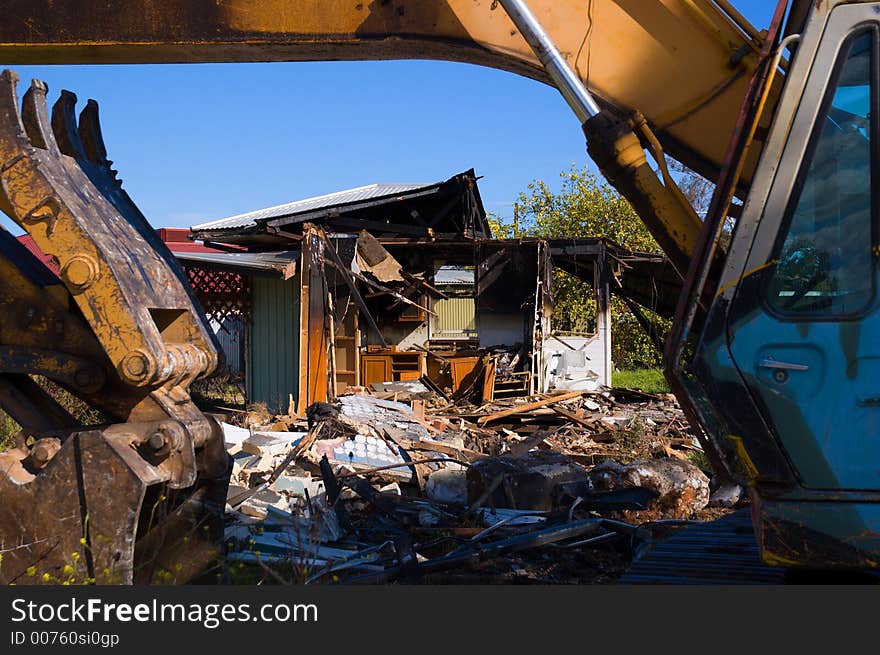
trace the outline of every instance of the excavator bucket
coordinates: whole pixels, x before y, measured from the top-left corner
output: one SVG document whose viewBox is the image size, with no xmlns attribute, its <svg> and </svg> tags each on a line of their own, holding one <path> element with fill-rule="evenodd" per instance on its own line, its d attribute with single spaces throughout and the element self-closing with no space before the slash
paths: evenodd
<svg viewBox="0 0 880 655">
<path fill-rule="evenodd" d="M 187 391 L 193 380 L 211 374 L 219 362 L 216 342 L 178 264 L 123 188 L 107 158 L 95 101 L 90 101 L 76 121 L 76 97 L 65 90 L 50 113 L 46 104 L 47 86 L 35 80 L 19 105 L 15 73 L 3 71 L 0 84 L 0 208 L 30 234 L 39 248 L 58 265 L 57 277 L 5 230 L 0 229 L 0 407 L 22 427 L 13 446 L 0 454 L 0 583 L 49 583 L 72 582 L 122 583 L 185 582 L 203 574 L 219 555 L 230 466 L 219 425 L 196 408 Z M 73 396 L 101 414 L 101 425 L 82 425 L 57 398 Z"/>
<path fill-rule="evenodd" d="M 217 558 L 223 530 L 222 517 L 228 479 L 201 480 L 191 489 L 175 491 L 168 488 L 160 474 L 129 447 L 134 435 L 103 430 L 91 430 L 71 434 L 41 470 L 36 468 L 43 443 L 31 449 L 16 448 L 0 454 L 0 534 L 4 550 L 0 571 L 0 583 L 85 583 L 112 584 L 185 582 L 203 573 Z"/>
</svg>

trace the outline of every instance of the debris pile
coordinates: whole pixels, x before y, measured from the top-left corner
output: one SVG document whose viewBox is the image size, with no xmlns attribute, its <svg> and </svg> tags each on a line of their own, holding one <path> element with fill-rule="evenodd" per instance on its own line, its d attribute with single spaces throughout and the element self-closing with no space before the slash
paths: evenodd
<svg viewBox="0 0 880 655">
<path fill-rule="evenodd" d="M 306 419 L 262 416 L 263 426 L 253 424 L 258 411 L 243 415 L 244 428 L 223 424 L 235 468 L 228 497 L 227 559 L 259 565 L 280 582 L 464 581 L 476 569 L 483 580 L 551 582 L 607 578 L 621 572 L 637 547 L 652 539 L 653 526 L 704 518 L 709 511 L 710 479 L 692 462 L 701 452 L 672 396 L 617 389 L 575 390 L 523 398 L 513 397 L 477 406 L 462 400 L 452 402 L 415 381 L 380 391 L 353 393 L 309 406 Z M 736 489 L 721 488 L 712 496 L 716 506 L 731 507 L 740 501 Z M 557 553 L 547 560 L 547 548 Z M 566 561 L 577 569 L 560 567 Z"/>
</svg>

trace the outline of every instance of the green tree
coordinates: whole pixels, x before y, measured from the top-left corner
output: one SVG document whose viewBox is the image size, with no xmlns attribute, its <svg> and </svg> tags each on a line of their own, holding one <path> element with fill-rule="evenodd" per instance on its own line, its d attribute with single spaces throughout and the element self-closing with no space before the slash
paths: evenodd
<svg viewBox="0 0 880 655">
<path fill-rule="evenodd" d="M 573 236 L 603 236 L 630 249 L 649 252 L 661 252 L 659 246 L 627 201 L 597 175 L 586 168 L 579 168 L 573 164 L 569 171 L 559 173 L 562 181 L 559 191 L 553 191 L 545 181 L 536 180 L 528 185 L 527 191 L 520 193 L 514 205 L 514 218 L 512 223 L 505 223 L 498 217 L 492 217 L 497 228 L 496 236 L 513 237 L 532 235 L 547 238 Z"/>
<path fill-rule="evenodd" d="M 514 203 L 512 222 L 496 215 L 490 215 L 489 222 L 496 237 L 503 238 L 534 236 L 545 238 L 599 236 L 609 239 L 631 250 L 650 252 L 661 252 L 657 243 L 627 201 L 597 175 L 587 169 L 574 166 L 560 174 L 562 182 L 557 192 L 543 181 L 535 179 Z M 592 285 L 561 270 L 555 270 L 553 280 L 553 325 L 556 330 L 581 332 L 595 329 L 596 310 Z M 622 301 L 614 297 L 611 304 L 612 324 L 612 358 L 618 368 L 636 368 L 659 366 L 662 357 Z M 646 312 L 663 334 L 668 329 L 668 321 Z"/>
</svg>

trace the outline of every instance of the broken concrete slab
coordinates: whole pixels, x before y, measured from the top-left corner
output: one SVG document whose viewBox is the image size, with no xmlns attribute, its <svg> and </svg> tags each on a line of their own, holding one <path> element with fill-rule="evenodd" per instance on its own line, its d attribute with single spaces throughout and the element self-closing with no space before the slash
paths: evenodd
<svg viewBox="0 0 880 655">
<path fill-rule="evenodd" d="M 268 475 L 272 471 L 274 458 L 267 456 L 254 455 L 241 450 L 232 457 L 233 463 L 233 468 L 231 476 L 231 480 L 247 487 L 253 486 L 254 483 Z"/>
<path fill-rule="evenodd" d="M 708 507 L 718 507 L 731 508 L 737 505 L 743 497 L 744 491 L 740 485 L 734 484 L 722 484 L 709 496 Z"/>
<path fill-rule="evenodd" d="M 488 494 L 483 504 L 514 509 L 551 510 L 556 506 L 557 492 L 560 485 L 587 480 L 587 473 L 585 469 L 566 456 L 551 450 L 536 450 L 517 456 L 504 455 L 477 461 L 467 470 L 468 503 L 473 504 Z"/>
<path fill-rule="evenodd" d="M 241 445 L 241 443 L 251 436 L 251 430 L 237 426 L 222 422 L 220 424 L 223 432 L 224 442 L 227 449 L 228 450 Z"/>
<path fill-rule="evenodd" d="M 257 432 L 243 441 L 241 445 L 241 449 L 246 452 L 256 455 L 273 457 L 281 455 L 286 455 L 296 443 L 305 436 L 306 433 L 300 432 L 281 432 L 275 433 L 261 432 Z"/>
<path fill-rule="evenodd" d="M 270 488 L 277 492 L 285 492 L 294 495 L 305 496 L 306 490 L 310 497 L 315 497 L 325 492 L 322 480 L 315 480 L 310 476 L 293 476 L 285 474 L 281 474 L 275 479 Z"/>
<path fill-rule="evenodd" d="M 613 491 L 630 487 L 640 487 L 652 490 L 660 495 L 650 505 L 647 511 L 639 512 L 638 517 L 642 520 L 669 518 L 685 519 L 690 517 L 696 512 L 706 507 L 709 500 L 709 480 L 699 468 L 687 461 L 671 458 L 648 460 L 638 460 L 629 464 L 624 464 L 608 461 L 598 465 L 589 471 L 589 477 L 595 489 L 602 491 Z"/>
<path fill-rule="evenodd" d="M 425 487 L 426 496 L 433 501 L 446 504 L 466 505 L 468 498 L 468 491 L 467 470 L 445 468 L 434 472 L 428 477 Z"/>
<path fill-rule="evenodd" d="M 268 489 L 264 489 L 250 496 L 240 507 L 239 511 L 248 516 L 256 518 L 265 519 L 267 516 L 269 506 L 273 505 L 277 506 L 282 505 L 286 506 L 286 501 L 280 494 Z"/>
</svg>

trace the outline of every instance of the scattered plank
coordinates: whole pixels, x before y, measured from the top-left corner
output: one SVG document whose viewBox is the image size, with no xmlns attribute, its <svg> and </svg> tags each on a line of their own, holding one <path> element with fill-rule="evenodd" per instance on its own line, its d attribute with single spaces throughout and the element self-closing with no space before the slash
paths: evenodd
<svg viewBox="0 0 880 655">
<path fill-rule="evenodd" d="M 553 406 L 552 408 L 554 412 L 588 429 L 594 429 L 594 425 L 585 419 L 559 406 Z"/>
<path fill-rule="evenodd" d="M 478 418 L 476 423 L 483 425 L 489 422 L 517 414 L 527 412 L 531 410 L 542 408 L 550 405 L 579 397 L 583 395 L 584 391 L 573 391 L 548 397 L 542 400 L 518 405 L 511 408 Z"/>
</svg>

